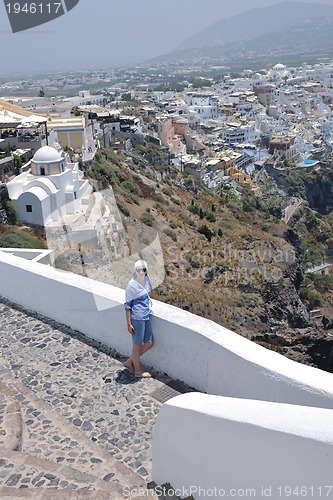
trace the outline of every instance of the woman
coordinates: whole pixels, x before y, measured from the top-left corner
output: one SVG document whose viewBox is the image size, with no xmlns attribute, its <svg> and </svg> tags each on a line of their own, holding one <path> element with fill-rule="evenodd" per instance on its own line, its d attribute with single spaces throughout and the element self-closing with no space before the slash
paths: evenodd
<svg viewBox="0 0 333 500">
<path fill-rule="evenodd" d="M 134 266 L 134 276 L 128 283 L 125 294 L 125 307 L 128 332 L 132 335 L 132 353 L 130 358 L 124 363 L 124 367 L 133 373 L 137 377 L 146 378 L 151 377 L 150 373 L 142 370 L 140 362 L 141 355 L 148 351 L 153 345 L 153 334 L 150 321 L 150 316 L 152 313 L 150 295 L 151 288 L 150 284 L 150 280 L 147 274 L 147 263 L 143 260 L 138 260 Z"/>
</svg>

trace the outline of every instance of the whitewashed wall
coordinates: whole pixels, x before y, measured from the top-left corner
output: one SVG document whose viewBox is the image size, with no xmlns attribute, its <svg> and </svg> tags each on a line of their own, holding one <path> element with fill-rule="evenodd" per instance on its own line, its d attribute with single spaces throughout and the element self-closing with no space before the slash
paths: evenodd
<svg viewBox="0 0 333 500">
<path fill-rule="evenodd" d="M 299 364 L 253 343 L 215 323 L 169 305 L 154 300 L 154 316 L 152 320 L 155 337 L 155 346 L 143 359 L 151 366 L 187 383 L 196 389 L 212 394 L 251 399 L 263 400 L 331 408 L 333 407 L 333 375 L 314 368 Z M 123 304 L 125 291 L 84 277 L 25 260 L 15 256 L 0 252 L 0 295 L 79 331 L 115 349 L 120 353 L 127 354 L 131 351 L 131 339 L 127 331 Z"/>
<path fill-rule="evenodd" d="M 229 398 L 193 393 L 189 393 L 171 399 L 162 406 L 154 428 L 153 451 L 153 479 L 159 485 L 169 482 L 181 497 L 193 495 L 194 499 L 231 497 L 238 498 L 269 498 L 276 500 L 283 498 L 330 498 L 333 494 L 332 476 L 333 442 L 333 410 L 250 400 Z"/>
</svg>

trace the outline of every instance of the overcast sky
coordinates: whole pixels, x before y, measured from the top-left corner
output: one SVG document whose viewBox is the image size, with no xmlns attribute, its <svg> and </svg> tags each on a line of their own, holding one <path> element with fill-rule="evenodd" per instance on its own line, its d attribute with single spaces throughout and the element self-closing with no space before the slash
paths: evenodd
<svg viewBox="0 0 333 500">
<path fill-rule="evenodd" d="M 186 38 L 223 18 L 231 16 L 254 7 L 262 7 L 280 3 L 278 0 L 127 0 L 80 0 L 78 5 L 64 15 L 37 28 L 13 34 L 7 16 L 4 3 L 0 1 L 0 23 L 1 71 L 2 75 L 12 71 L 43 70 L 122 65 L 138 62 L 170 51 Z M 333 4 L 333 0 L 302 0 L 305 2 Z"/>
</svg>

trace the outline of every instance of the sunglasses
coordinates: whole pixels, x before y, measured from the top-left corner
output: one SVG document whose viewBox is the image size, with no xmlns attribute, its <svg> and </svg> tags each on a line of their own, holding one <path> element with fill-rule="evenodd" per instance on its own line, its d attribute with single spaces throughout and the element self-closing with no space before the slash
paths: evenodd
<svg viewBox="0 0 333 500">
<path fill-rule="evenodd" d="M 145 268 L 137 268 L 136 271 L 139 272 L 145 272 L 148 270 Z"/>
</svg>

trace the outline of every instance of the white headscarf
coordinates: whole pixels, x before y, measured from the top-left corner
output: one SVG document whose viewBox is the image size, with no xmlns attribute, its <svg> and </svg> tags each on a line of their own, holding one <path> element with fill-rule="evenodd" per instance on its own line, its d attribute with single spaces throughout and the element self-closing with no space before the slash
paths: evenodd
<svg viewBox="0 0 333 500">
<path fill-rule="evenodd" d="M 135 262 L 134 267 L 134 271 L 135 273 L 138 268 L 146 268 L 147 270 L 147 263 L 143 260 L 139 260 Z"/>
</svg>

